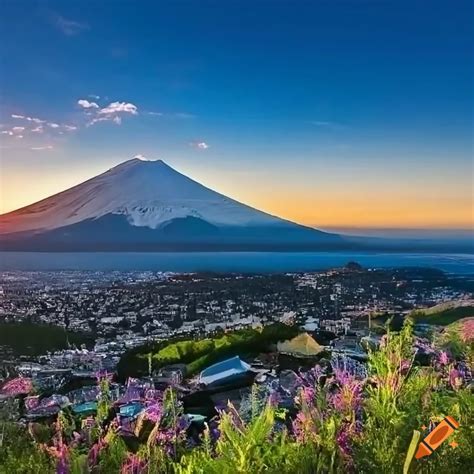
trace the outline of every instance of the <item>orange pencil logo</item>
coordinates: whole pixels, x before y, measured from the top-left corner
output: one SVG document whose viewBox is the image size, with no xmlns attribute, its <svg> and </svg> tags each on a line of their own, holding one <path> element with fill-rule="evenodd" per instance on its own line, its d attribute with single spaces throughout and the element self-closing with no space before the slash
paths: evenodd
<svg viewBox="0 0 474 474">
<path fill-rule="evenodd" d="M 420 443 L 417 451 L 415 455 L 416 460 L 430 455 L 459 427 L 459 423 L 450 416 L 446 416 Z M 454 441 L 451 446 L 455 447 Z"/>
</svg>

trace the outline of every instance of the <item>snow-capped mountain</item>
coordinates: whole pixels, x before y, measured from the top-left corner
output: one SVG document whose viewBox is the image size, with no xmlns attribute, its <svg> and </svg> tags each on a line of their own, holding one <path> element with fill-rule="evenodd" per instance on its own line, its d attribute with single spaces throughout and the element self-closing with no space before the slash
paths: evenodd
<svg viewBox="0 0 474 474">
<path fill-rule="evenodd" d="M 336 239 L 336 235 L 328 234 L 284 220 L 235 201 L 196 182 L 173 169 L 161 160 L 151 161 L 136 157 L 74 187 L 26 207 L 0 216 L 0 233 L 2 241 L 6 248 L 25 247 L 37 248 L 55 246 L 68 249 L 93 248 L 109 249 L 126 248 L 155 248 L 179 244 L 226 245 L 238 246 L 242 244 L 250 245 L 314 243 Z"/>
</svg>

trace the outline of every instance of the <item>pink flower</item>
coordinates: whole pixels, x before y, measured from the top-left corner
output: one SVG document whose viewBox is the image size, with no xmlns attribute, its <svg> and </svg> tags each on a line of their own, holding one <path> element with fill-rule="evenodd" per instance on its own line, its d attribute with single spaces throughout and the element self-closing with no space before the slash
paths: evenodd
<svg viewBox="0 0 474 474">
<path fill-rule="evenodd" d="M 463 384 L 463 378 L 461 372 L 458 370 L 454 368 L 450 370 L 449 375 L 449 382 L 454 391 L 460 389 Z"/>
<path fill-rule="evenodd" d="M 21 377 L 17 377 L 5 383 L 0 390 L 0 394 L 12 397 L 29 394 L 33 388 L 32 380 L 28 378 Z"/>
<path fill-rule="evenodd" d="M 137 455 L 130 453 L 127 457 L 122 466 L 120 474 L 144 474 L 147 469 L 147 464 L 144 460 L 140 459 Z"/>
<path fill-rule="evenodd" d="M 438 361 L 440 365 L 445 366 L 449 364 L 449 357 L 446 351 L 441 351 L 438 358 Z"/>
<path fill-rule="evenodd" d="M 474 341 L 474 318 L 472 318 L 465 321 L 461 324 L 461 328 L 460 335 L 462 341 L 467 343 L 473 341 Z"/>
<path fill-rule="evenodd" d="M 107 444 L 103 438 L 100 438 L 91 448 L 89 451 L 88 456 L 88 462 L 89 468 L 93 468 L 97 464 L 99 456 L 102 451 L 107 445 Z"/>
</svg>

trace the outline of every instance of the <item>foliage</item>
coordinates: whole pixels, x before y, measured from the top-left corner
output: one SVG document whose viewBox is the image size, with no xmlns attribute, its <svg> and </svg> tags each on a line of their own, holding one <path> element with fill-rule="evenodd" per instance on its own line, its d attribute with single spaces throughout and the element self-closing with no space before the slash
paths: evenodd
<svg viewBox="0 0 474 474">
<path fill-rule="evenodd" d="M 218 409 L 219 415 L 207 423 L 199 439 L 188 437 L 187 430 L 189 426 L 176 392 L 170 388 L 149 398 L 135 428 L 138 444 L 131 444 L 122 436 L 120 421 L 110 416 L 107 375 L 99 375 L 101 409 L 96 417 L 81 425 L 63 411 L 52 426 L 30 425 L 29 433 L 10 422 L 5 424 L 8 433 L 0 450 L 0 473 L 36 473 L 68 472 L 72 474 L 159 474 L 302 473 L 391 473 L 472 472 L 474 456 L 474 396 L 469 383 L 472 379 L 471 369 L 462 354 L 457 360 L 445 352 L 438 352 L 431 366 L 416 366 L 415 357 L 419 342 L 414 339 L 411 320 L 407 320 L 399 333 L 388 330 L 379 349 L 370 352 L 367 365 L 342 357 L 332 357 L 330 370 L 318 366 L 299 375 L 294 394 L 295 409 L 289 411 L 279 407 L 281 392 L 271 386 L 264 389 L 254 386 L 250 394 L 238 407 L 231 404 Z M 458 421 L 460 426 L 450 438 L 459 444 L 456 448 L 444 442 L 431 456 L 418 460 L 414 458 L 418 440 L 426 437 L 423 425 L 433 427 L 448 415 Z M 210 342 L 199 345 L 178 345 L 165 353 L 196 354 Z M 461 327 L 460 342 L 471 342 L 470 329 Z M 213 347 L 225 347 L 230 338 L 212 340 Z M 273 340 L 274 336 L 266 334 L 262 339 Z M 239 335 L 238 341 L 245 340 L 245 333 Z"/>
<path fill-rule="evenodd" d="M 446 326 L 459 320 L 465 318 L 474 317 L 474 306 L 463 306 L 453 307 L 447 306 L 445 307 L 440 305 L 433 308 L 429 308 L 428 310 L 416 310 L 409 316 L 417 322 L 437 325 Z"/>
<path fill-rule="evenodd" d="M 40 355 L 50 351 L 66 349 L 68 344 L 79 346 L 83 344 L 90 345 L 93 341 L 93 337 L 91 334 L 67 331 L 60 327 L 42 324 L 22 323 L 8 323 L 2 322 L 0 325 L 0 346 L 6 346 L 11 348 L 14 354 L 23 355 Z"/>
<path fill-rule="evenodd" d="M 177 340 L 166 343 L 159 343 L 154 346 L 147 345 L 141 348 L 132 350 L 124 355 L 119 363 L 119 371 L 122 379 L 131 376 L 145 375 L 149 369 L 149 359 L 151 354 L 151 365 L 154 370 L 166 365 L 180 363 L 187 364 L 187 374 L 195 374 L 209 365 L 229 357 L 236 355 L 252 354 L 268 350 L 269 346 L 281 340 L 290 339 L 300 332 L 297 328 L 278 323 L 264 327 L 262 330 L 250 329 L 244 329 L 227 333 L 218 337 L 208 338 L 198 340 L 190 339 Z"/>
</svg>

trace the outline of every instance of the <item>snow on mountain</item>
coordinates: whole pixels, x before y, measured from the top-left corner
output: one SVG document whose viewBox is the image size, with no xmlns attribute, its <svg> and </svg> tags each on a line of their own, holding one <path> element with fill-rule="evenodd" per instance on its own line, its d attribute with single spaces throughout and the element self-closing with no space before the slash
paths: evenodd
<svg viewBox="0 0 474 474">
<path fill-rule="evenodd" d="M 97 219 L 107 215 L 123 215 L 132 226 L 156 229 L 175 219 L 193 217 L 217 226 L 245 226 L 254 227 L 278 225 L 296 225 L 292 223 L 247 206 L 209 189 L 178 172 L 160 160 L 150 161 L 140 155 L 97 176 L 67 190 L 21 209 L 0 216 L 0 234 L 6 234 L 29 231 L 48 231 L 68 226 L 84 221 Z"/>
</svg>

